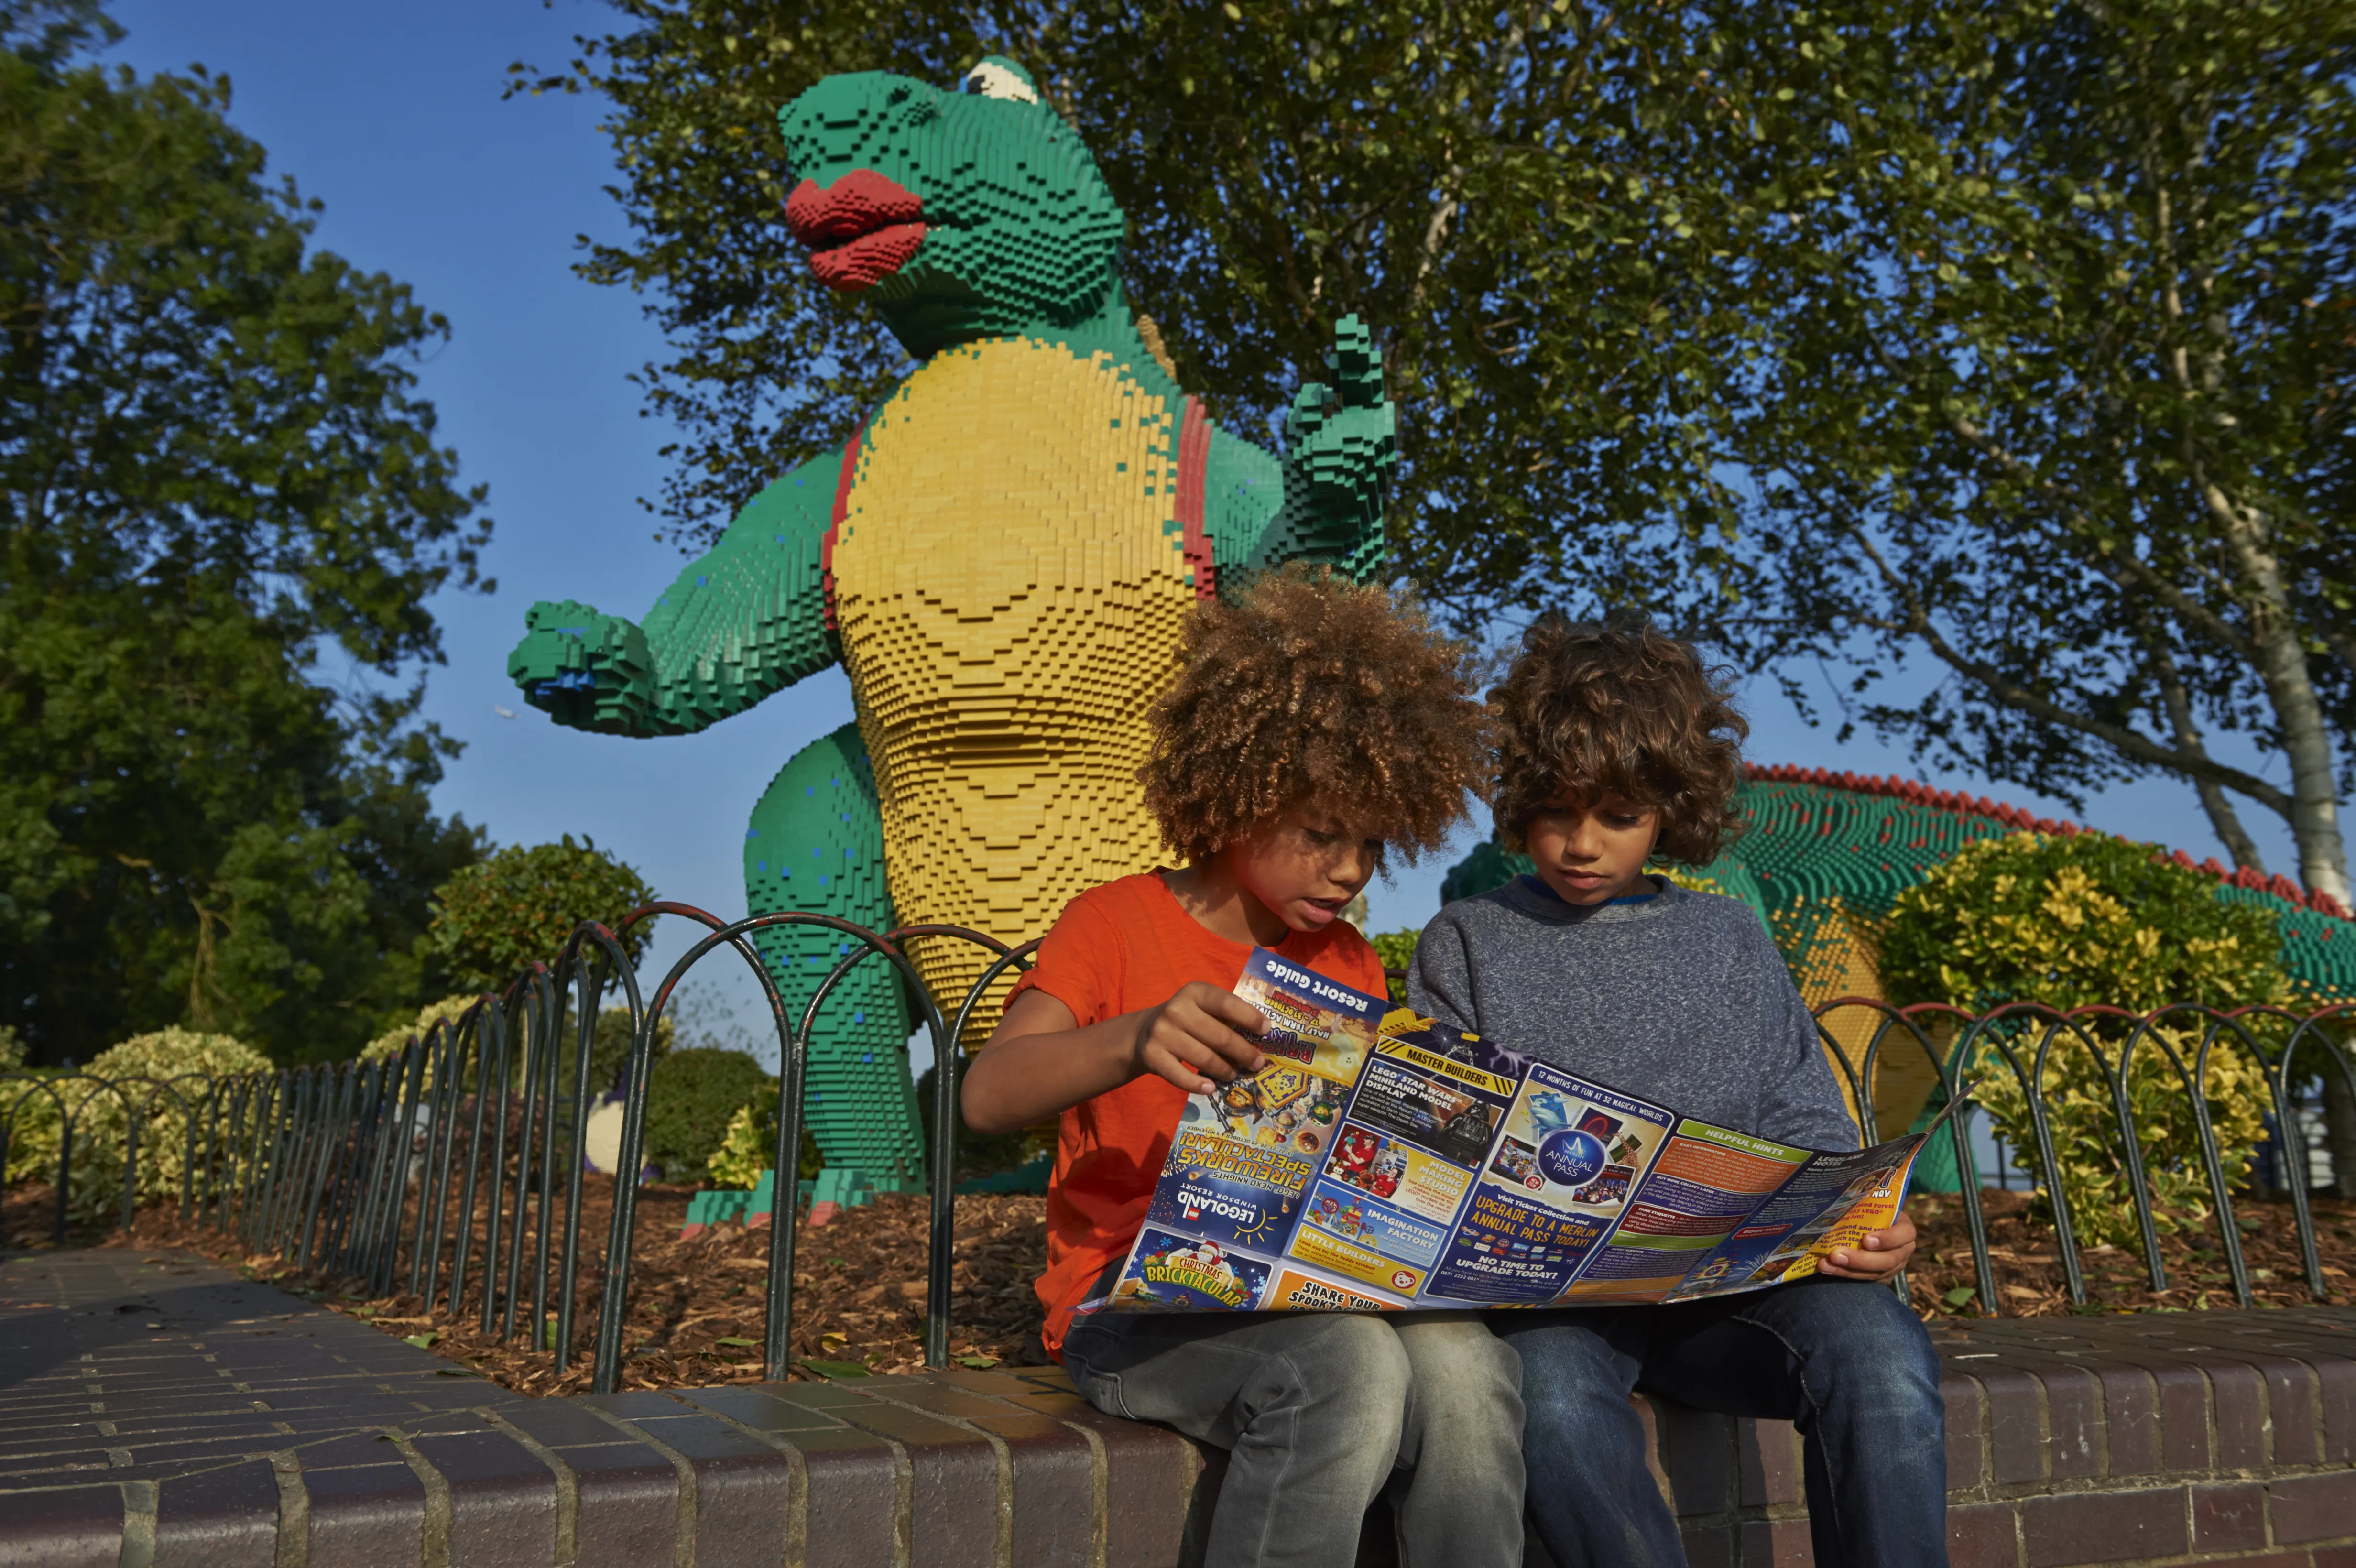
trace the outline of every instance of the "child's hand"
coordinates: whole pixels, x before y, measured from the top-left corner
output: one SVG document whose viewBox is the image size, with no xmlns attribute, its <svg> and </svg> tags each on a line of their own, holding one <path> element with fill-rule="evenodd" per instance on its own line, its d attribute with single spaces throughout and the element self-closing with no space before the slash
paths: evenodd
<svg viewBox="0 0 2356 1568">
<path fill-rule="evenodd" d="M 1863 1236 L 1860 1248 L 1837 1248 L 1820 1263 L 1818 1272 L 1833 1277 L 1874 1282 L 1885 1281 L 1908 1263 L 1917 1244 L 1917 1232 L 1910 1216 L 1901 1210 L 1889 1226 Z"/>
<path fill-rule="evenodd" d="M 1207 1093 L 1239 1075 L 1259 1072 L 1267 1063 L 1255 1040 L 1267 1021 L 1258 1010 L 1227 990 L 1202 982 L 1189 982 L 1163 1004 L 1141 1014 L 1133 1055 L 1136 1075 L 1155 1074 L 1190 1093 Z"/>
</svg>

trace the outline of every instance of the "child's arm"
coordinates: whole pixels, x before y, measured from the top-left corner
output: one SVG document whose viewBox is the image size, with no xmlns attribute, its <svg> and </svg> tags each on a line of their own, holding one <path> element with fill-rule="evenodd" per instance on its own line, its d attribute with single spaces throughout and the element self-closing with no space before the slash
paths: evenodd
<svg viewBox="0 0 2356 1568">
<path fill-rule="evenodd" d="M 1859 1130 L 1850 1117 L 1824 1047 L 1814 1016 L 1800 995 L 1786 965 L 1762 932 L 1755 960 L 1764 993 L 1759 1008 L 1767 1021 L 1764 1039 L 1782 1043 L 1783 1058 L 1770 1076 L 1771 1093 L 1761 1112 L 1764 1136 L 1816 1148 L 1860 1147 Z M 1886 1228 L 1865 1234 L 1858 1247 L 1838 1248 L 1821 1262 L 1817 1272 L 1831 1278 L 1883 1283 L 1910 1260 L 1917 1243 L 1914 1223 L 1901 1210 Z"/>
<path fill-rule="evenodd" d="M 1815 1017 L 1799 992 L 1788 966 L 1762 924 L 1754 920 L 1747 923 L 1740 964 L 1751 971 L 1759 1051 L 1763 1052 L 1755 1125 L 1745 1129 L 1781 1142 L 1823 1150 L 1856 1150 L 1874 1141 L 1869 1127 L 1863 1132 L 1852 1115 Z"/>
<path fill-rule="evenodd" d="M 1475 1010 L 1472 1004 L 1469 965 L 1462 932 L 1444 912 L 1423 929 L 1408 965 L 1407 983 L 1408 1005 L 1417 1012 L 1462 1031 L 1478 1032 Z"/>
<path fill-rule="evenodd" d="M 968 1126 L 984 1134 L 1026 1127 L 1147 1073 L 1157 1075 L 1189 1093 L 1208 1092 L 1218 1083 L 1260 1070 L 1267 1062 L 1253 1039 L 1266 1027 L 1262 1014 L 1232 993 L 1203 982 L 1190 982 L 1164 1003 L 1081 1028 L 1069 1007 L 1041 989 L 1027 990 L 1017 997 L 964 1077 L 960 1102 Z"/>
</svg>

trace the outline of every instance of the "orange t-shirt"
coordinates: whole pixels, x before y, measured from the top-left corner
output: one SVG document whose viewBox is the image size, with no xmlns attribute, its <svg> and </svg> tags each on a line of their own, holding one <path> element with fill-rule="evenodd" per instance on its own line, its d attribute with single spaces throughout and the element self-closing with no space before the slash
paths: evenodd
<svg viewBox="0 0 2356 1568">
<path fill-rule="evenodd" d="M 1047 1308 L 1044 1346 L 1058 1360 L 1073 1312 L 1109 1263 L 1126 1253 L 1142 1224 L 1185 1099 L 1184 1092 L 1160 1077 L 1147 1074 L 1061 1113 L 1055 1164 L 1047 1201 L 1048 1264 L 1035 1289 Z M 1157 874 L 1130 876 L 1090 890 L 1068 903 L 1009 998 L 1035 987 L 1066 1005 L 1082 1028 L 1162 1003 L 1191 980 L 1231 988 L 1241 976 L 1252 948 L 1217 937 L 1186 912 Z M 1342 984 L 1378 996 L 1386 989 L 1381 960 L 1355 927 L 1339 921 L 1319 933 L 1290 933 L 1272 952 Z"/>
</svg>

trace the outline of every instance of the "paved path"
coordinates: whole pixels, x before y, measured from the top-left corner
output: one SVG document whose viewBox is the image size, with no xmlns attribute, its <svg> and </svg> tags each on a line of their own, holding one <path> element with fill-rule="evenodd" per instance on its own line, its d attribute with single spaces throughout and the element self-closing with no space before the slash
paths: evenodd
<svg viewBox="0 0 2356 1568">
<path fill-rule="evenodd" d="M 0 1568 L 423 1568 L 886 1567 L 1163 1568 L 1179 1560 L 1202 1458 L 1175 1435 L 1098 1415 L 1054 1368 L 1022 1377 L 959 1370 L 915 1376 L 538 1400 L 510 1393 L 367 1326 L 189 1255 L 109 1249 L 0 1256 Z"/>
<path fill-rule="evenodd" d="M 136 1563 L 164 1543 L 166 1556 L 269 1562 L 284 1481 L 300 1467 L 311 1491 L 417 1489 L 402 1444 L 378 1435 L 482 1432 L 481 1408 L 530 1403 L 376 1329 L 187 1253 L 97 1249 L 0 1256 L 0 1562 Z"/>
</svg>

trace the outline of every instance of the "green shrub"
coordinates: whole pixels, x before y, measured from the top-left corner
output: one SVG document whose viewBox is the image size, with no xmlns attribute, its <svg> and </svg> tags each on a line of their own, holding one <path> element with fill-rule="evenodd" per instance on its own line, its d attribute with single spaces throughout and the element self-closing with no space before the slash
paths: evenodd
<svg viewBox="0 0 2356 1568">
<path fill-rule="evenodd" d="M 776 1121 L 780 1093 L 778 1080 L 766 1077 L 750 1101 L 732 1114 L 720 1146 L 705 1162 L 709 1186 L 746 1191 L 755 1187 L 763 1171 L 772 1168 L 777 1131 Z M 823 1159 L 807 1123 L 802 1134 L 798 1172 L 802 1179 L 814 1179 L 822 1168 Z"/>
<path fill-rule="evenodd" d="M 1936 1000 L 1980 1011 L 2014 1000 L 2033 1000 L 2062 1008 L 2105 1003 L 2140 1013 L 2176 1001 L 2226 1007 L 2286 999 L 2289 995 L 2274 915 L 2260 907 L 2219 900 L 2212 880 L 2145 847 L 2100 834 L 2050 836 L 2024 833 L 1969 845 L 1899 896 L 1881 944 L 1880 972 L 1889 997 L 1901 1003 Z"/>
<path fill-rule="evenodd" d="M 722 1145 L 707 1163 L 711 1186 L 748 1190 L 773 1164 L 779 1090 L 776 1079 L 769 1078 L 751 1102 L 732 1117 Z M 960 1125 L 957 1171 L 959 1181 L 1021 1167 L 1044 1149 L 1053 1151 L 1053 1138 L 1024 1130 L 998 1135 L 978 1133 Z M 915 1083 L 920 1125 L 929 1139 L 936 1072 L 929 1067 Z M 803 1179 L 814 1179 L 822 1168 L 822 1157 L 806 1124 L 802 1138 L 799 1174 Z"/>
<path fill-rule="evenodd" d="M 742 1051 L 708 1048 L 691 1048 L 671 1051 L 650 1075 L 648 1091 L 644 1157 L 661 1168 L 667 1181 L 700 1181 L 726 1136 L 735 1115 L 774 1082 L 755 1059 Z"/>
<path fill-rule="evenodd" d="M 631 910 L 654 900 L 653 890 L 633 869 L 585 841 L 578 846 L 568 834 L 558 844 L 506 848 L 461 870 L 437 889 L 424 949 L 456 990 L 500 989 L 532 960 L 553 963 L 578 923 L 594 919 L 612 926 Z M 619 939 L 634 964 L 651 934 L 651 925 L 642 923 Z"/>
<path fill-rule="evenodd" d="M 1042 1152 L 1052 1152 L 1055 1143 L 1056 1118 L 1049 1118 L 1045 1125 L 999 1134 L 980 1133 L 965 1125 L 960 1116 L 957 1158 L 958 1180 L 1012 1169 L 1026 1164 Z M 937 1072 L 929 1066 L 917 1079 L 915 1086 L 920 1126 L 929 1147 Z"/>
<path fill-rule="evenodd" d="M 1408 970 L 1410 966 L 1419 933 L 1412 929 L 1369 935 L 1367 939 L 1386 969 Z M 1394 1006 L 1406 1006 L 1405 980 L 1394 977 L 1388 980 L 1388 995 Z"/>
<path fill-rule="evenodd" d="M 606 1008 L 599 1015 L 591 1048 L 590 1084 L 593 1094 L 612 1090 L 626 1061 L 631 1042 L 627 1007 Z M 455 1022 L 477 997 L 460 994 L 426 1006 L 411 1023 L 378 1037 L 362 1049 L 359 1059 L 363 1061 L 388 1061 L 397 1056 L 412 1038 L 424 1039 L 435 1022 L 446 1019 Z M 659 1062 L 672 1051 L 676 1033 L 674 1020 L 668 1013 L 657 1022 L 653 1045 L 653 1060 Z M 570 1103 L 573 1042 L 568 1029 L 562 1043 L 562 1067 L 559 1075 L 560 1095 L 565 1104 Z M 519 1040 L 509 1040 L 512 1089 L 520 1091 L 523 1067 Z"/>
<path fill-rule="evenodd" d="M 396 1027 L 369 1041 L 359 1053 L 358 1060 L 363 1062 L 388 1061 L 398 1055 L 412 1038 L 422 1040 L 427 1037 L 434 1024 L 446 1019 L 454 1024 L 477 998 L 475 994 L 461 994 L 445 997 L 423 1008 L 412 1022 Z"/>
<path fill-rule="evenodd" d="M 1890 999 L 1901 1005 L 1936 1000 L 1980 1013 L 2019 1000 L 2065 1009 L 2104 1003 L 2138 1014 L 2187 1000 L 2222 1008 L 2289 997 L 2274 918 L 2264 910 L 2217 899 L 2211 880 L 2141 846 L 2095 833 L 2067 837 L 2019 834 L 1970 845 L 1898 897 L 1882 939 L 1880 973 Z M 2106 1076 L 2088 1049 L 2064 1031 L 2050 1050 L 2041 1091 L 2077 1236 L 2085 1244 L 2138 1244 L 2126 1159 Z M 2163 1230 L 2207 1223 L 2212 1211 L 2190 1094 L 2164 1055 L 2148 1040 L 2138 1048 L 2126 1083 L 2152 1200 Z M 2229 1183 L 2244 1179 L 2269 1104 L 2258 1066 L 2229 1036 L 2221 1035 L 2207 1069 L 2203 1094 Z M 1986 1075 L 1977 1098 L 2016 1148 L 2035 1150 L 2025 1091 L 1993 1044 L 1984 1043 L 1965 1071 Z M 2119 1019 L 2088 1019 L 2087 1034 L 2115 1064 L 2129 1030 Z M 2190 1019 L 2158 1031 L 2190 1066 L 2203 1031 Z M 2027 1071 L 2043 1027 L 2025 1023 L 2006 1031 Z M 2050 1191 L 2039 1172 L 2039 1206 L 2050 1214 Z"/>
<path fill-rule="evenodd" d="M 185 1075 L 202 1074 L 217 1079 L 272 1067 L 264 1054 L 231 1037 L 175 1028 L 130 1039 L 102 1052 L 80 1071 L 122 1084 L 123 1094 L 59 1071 L 40 1070 L 35 1076 L 57 1081 L 57 1093 L 74 1115 L 74 1146 L 69 1211 L 78 1221 L 109 1221 L 119 1213 L 130 1116 L 139 1116 L 138 1200 L 148 1202 L 178 1199 L 187 1169 L 187 1137 L 191 1114 L 197 1119 L 201 1156 L 207 1084 Z M 60 1151 L 59 1102 L 44 1090 L 16 1081 L 0 1085 L 0 1107 L 16 1105 L 7 1152 L 5 1180 L 54 1181 Z M 171 1087 L 176 1093 L 134 1080 L 145 1078 Z"/>
</svg>

